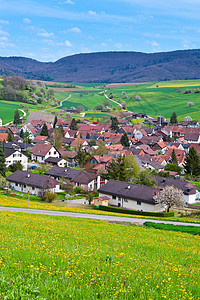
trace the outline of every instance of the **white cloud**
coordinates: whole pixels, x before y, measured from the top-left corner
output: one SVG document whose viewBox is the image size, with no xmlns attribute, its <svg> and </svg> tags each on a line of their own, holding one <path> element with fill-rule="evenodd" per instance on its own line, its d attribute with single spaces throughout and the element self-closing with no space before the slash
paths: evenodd
<svg viewBox="0 0 200 300">
<path fill-rule="evenodd" d="M 67 4 L 72 4 L 73 6 L 74 2 L 72 0 L 68 0 L 64 2 Z"/>
<path fill-rule="evenodd" d="M 9 21 L 5 20 L 0 20 L 0 24 L 8 25 L 9 23 Z"/>
<path fill-rule="evenodd" d="M 72 45 L 70 41 L 66 40 L 64 44 L 68 47 L 72 47 Z"/>
<path fill-rule="evenodd" d="M 5 31 L 1 30 L 0 31 L 0 35 L 3 36 L 9 36 L 9 33 Z"/>
<path fill-rule="evenodd" d="M 81 33 L 81 32 L 80 28 L 76 27 L 72 27 L 74 28 L 71 28 L 67 31 L 71 32 L 76 33 Z"/>
<path fill-rule="evenodd" d="M 90 11 L 92 10 L 88 11 L 88 14 L 91 15 L 96 15 L 98 14 L 94 11 Z"/>
<path fill-rule="evenodd" d="M 24 18 L 23 21 L 25 24 L 29 24 L 33 22 L 28 18 Z"/>
<path fill-rule="evenodd" d="M 40 32 L 39 31 L 37 35 L 45 38 L 54 38 L 54 36 L 55 38 L 54 33 L 50 32 L 48 32 L 44 29 L 41 29 Z"/>
</svg>

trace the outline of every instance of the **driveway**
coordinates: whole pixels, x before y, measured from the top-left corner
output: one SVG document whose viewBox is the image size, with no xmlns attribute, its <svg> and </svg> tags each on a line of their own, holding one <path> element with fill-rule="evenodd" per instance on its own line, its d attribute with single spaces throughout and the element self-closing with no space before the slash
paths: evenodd
<svg viewBox="0 0 200 300">
<path fill-rule="evenodd" d="M 132 218 L 122 217 L 111 216 L 80 213 L 65 212 L 55 211 L 42 210 L 32 209 L 19 208 L 9 207 L 4 207 L 0 206 L 0 211 L 8 211 L 17 212 L 30 213 L 44 215 L 60 216 L 65 217 L 81 218 L 88 219 L 92 219 L 105 221 L 118 222 L 130 222 L 128 223 L 143 225 L 146 221 L 158 223 L 172 224 L 175 225 L 182 225 L 186 226 L 187 225 L 200 227 L 200 224 L 188 223 L 180 222 L 164 221 L 149 219 Z"/>
</svg>

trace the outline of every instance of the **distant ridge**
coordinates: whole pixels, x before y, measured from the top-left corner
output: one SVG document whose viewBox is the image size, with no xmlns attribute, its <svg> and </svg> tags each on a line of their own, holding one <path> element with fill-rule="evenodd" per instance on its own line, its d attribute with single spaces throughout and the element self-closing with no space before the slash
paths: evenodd
<svg viewBox="0 0 200 300">
<path fill-rule="evenodd" d="M 22 57 L 0 57 L 0 75 L 13 75 L 22 76 L 26 78 L 51 81 L 84 82 L 104 82 L 108 83 L 117 82 L 142 82 L 153 81 L 176 80 L 200 79 L 200 73 L 199 69 L 200 65 L 200 49 L 194 50 L 181 50 L 169 52 L 152 53 L 148 54 L 139 52 L 100 52 L 94 53 L 78 54 L 62 58 L 55 62 L 45 63 L 33 59 Z"/>
</svg>

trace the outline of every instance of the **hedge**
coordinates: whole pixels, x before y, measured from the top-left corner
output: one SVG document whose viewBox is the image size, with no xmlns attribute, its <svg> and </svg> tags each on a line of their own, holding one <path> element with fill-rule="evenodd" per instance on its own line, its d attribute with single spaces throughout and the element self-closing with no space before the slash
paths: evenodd
<svg viewBox="0 0 200 300">
<path fill-rule="evenodd" d="M 153 228 L 158 229 L 173 231 L 180 232 L 189 233 L 195 235 L 200 235 L 200 227 L 196 226 L 178 225 L 169 224 L 159 223 L 150 222 L 146 222 L 145 221 L 144 226 Z"/>
<path fill-rule="evenodd" d="M 153 212 L 139 211 L 131 210 L 127 209 L 119 208 L 108 206 L 99 205 L 99 210 L 106 211 L 114 212 L 119 213 L 127 214 L 138 215 L 148 216 L 163 217 L 174 217 L 174 212 L 169 212 L 165 213 L 161 212 Z"/>
</svg>

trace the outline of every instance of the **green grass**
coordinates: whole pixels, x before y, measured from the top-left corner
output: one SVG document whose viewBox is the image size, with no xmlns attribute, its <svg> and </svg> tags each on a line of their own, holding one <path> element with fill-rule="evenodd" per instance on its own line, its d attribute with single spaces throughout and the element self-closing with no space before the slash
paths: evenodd
<svg viewBox="0 0 200 300">
<path fill-rule="evenodd" d="M 158 229 L 171 231 L 182 232 L 191 234 L 196 235 L 200 235 L 200 227 L 194 226 L 188 226 L 176 225 L 170 224 L 158 223 L 150 222 L 146 222 L 143 224 L 147 227 Z"/>
<path fill-rule="evenodd" d="M 3 124 L 5 124 L 14 120 L 14 114 L 16 109 L 20 109 L 21 108 L 19 104 L 19 102 L 8 102 L 0 101 L 0 117 L 2 120 Z M 19 110 L 20 117 L 24 114 L 20 111 Z"/>
<path fill-rule="evenodd" d="M 182 299 L 200 299 L 200 271 L 199 267 L 200 261 L 199 254 L 200 237 L 182 233 L 172 232 L 169 236 L 168 232 L 141 227 L 107 223 L 102 221 L 36 215 L 8 212 L 0 212 L 1 233 L 0 262 L 0 294 L 2 299 L 87 299 L 104 299 L 131 299 L 152 300 L 169 299 L 173 300 Z"/>
<path fill-rule="evenodd" d="M 168 81 L 155 83 L 155 82 L 119 87 L 112 87 L 106 92 L 107 96 L 111 91 L 114 95 L 113 100 L 118 100 L 120 98 L 127 103 L 127 109 L 134 112 L 135 111 L 145 113 L 152 116 L 163 115 L 169 119 L 174 110 L 177 113 L 179 121 L 188 115 L 195 119 L 199 119 L 200 111 L 200 94 L 184 94 L 176 90 L 180 88 L 182 92 L 188 88 L 193 90 L 200 87 L 200 80 L 186 80 L 184 81 Z M 63 106 L 69 108 L 73 106 L 83 105 L 86 110 L 93 109 L 98 104 L 102 104 L 106 100 L 105 96 L 101 95 L 99 91 L 92 91 L 88 92 L 70 92 L 72 96 L 70 100 L 63 103 Z M 70 94 L 67 92 L 56 92 L 56 97 L 61 100 L 65 99 Z M 135 101 L 129 98 L 137 95 L 141 96 L 141 101 Z M 126 91 L 128 98 L 127 100 L 121 95 L 122 91 Z M 195 105 L 191 107 L 187 107 L 187 102 L 194 102 Z M 96 85 L 90 84 L 84 84 L 84 86 L 92 86 Z M 111 105 L 117 106 L 112 101 Z M 79 96 L 83 93 L 83 97 Z"/>
</svg>

